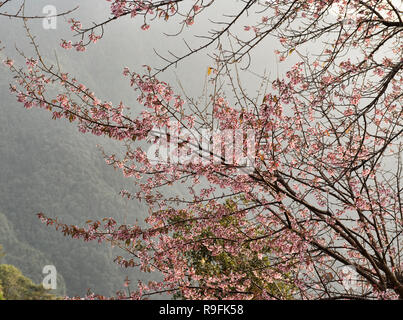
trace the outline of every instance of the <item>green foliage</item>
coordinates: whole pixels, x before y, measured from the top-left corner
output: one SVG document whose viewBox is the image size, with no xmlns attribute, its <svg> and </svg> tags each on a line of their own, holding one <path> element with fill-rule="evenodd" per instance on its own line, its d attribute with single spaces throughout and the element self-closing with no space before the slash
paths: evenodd
<svg viewBox="0 0 403 320">
<path fill-rule="evenodd" d="M 3 291 L 1 283 L 0 284 L 0 300 L 4 300 Z"/>
<path fill-rule="evenodd" d="M 212 276 L 229 275 L 233 273 L 244 273 L 246 278 L 250 280 L 251 284 L 248 291 L 253 292 L 255 296 L 260 296 L 263 289 L 276 296 L 281 296 L 285 299 L 293 299 L 292 293 L 293 285 L 291 285 L 292 281 L 285 282 L 281 280 L 268 282 L 263 279 L 262 275 L 262 271 L 272 268 L 269 260 L 270 252 L 269 248 L 263 248 L 258 253 L 250 247 L 249 243 L 245 243 L 242 249 L 235 255 L 224 250 L 219 255 L 212 255 L 206 246 L 202 245 L 199 250 L 183 252 L 188 261 L 189 265 L 193 267 L 197 275 L 202 276 L 202 279 L 211 277 Z M 242 222 L 240 219 L 233 216 L 225 216 L 219 223 L 227 228 L 235 228 L 241 230 Z M 199 239 L 213 238 L 215 237 L 208 226 L 200 234 Z M 230 212 L 234 212 L 238 210 L 236 203 L 232 200 L 227 200 L 226 205 L 230 210 Z M 189 218 L 180 214 L 179 216 L 173 217 L 171 222 Z M 216 244 L 224 246 L 224 240 L 217 239 L 209 244 Z M 174 297 L 177 299 L 182 299 L 181 293 L 177 292 Z M 176 233 L 174 237 L 183 237 L 182 233 Z M 185 233 L 190 231 L 191 226 L 190 225 L 185 229 Z M 286 274 L 282 276 L 291 280 L 291 276 Z M 203 288 L 203 280 L 199 280 L 199 285 Z M 218 292 L 216 298 L 222 298 Z M 257 237 L 262 234 L 256 234 Z"/>
<path fill-rule="evenodd" d="M 2 294 L 0 297 L 0 299 L 11 300 L 52 300 L 57 298 L 53 295 L 49 294 L 47 290 L 41 285 L 37 285 L 32 282 L 32 280 L 24 276 L 19 269 L 14 266 L 10 265 L 2 264 L 0 267 L 0 281 L 2 289 Z"/>
<path fill-rule="evenodd" d="M 2 245 L 0 243 L 0 261 L 1 263 L 1 259 L 5 256 L 5 253 L 4 253 Z M 0 300 L 4 300 L 3 291 L 1 283 L 1 280 L 0 282 Z"/>
<path fill-rule="evenodd" d="M 7 254 L 3 253 L 4 258 L 1 262 L 13 265 L 20 269 L 25 275 L 37 282 L 41 282 L 43 278 L 42 270 L 43 266 L 53 264 L 45 254 L 28 243 L 20 240 L 17 235 L 13 226 L 4 214 L 0 212 L 0 243 L 5 247 Z M 64 277 L 60 274 L 58 274 L 57 282 L 58 286 L 57 290 L 52 293 L 59 295 L 65 295 L 66 291 Z"/>
<path fill-rule="evenodd" d="M 1 263 L 1 259 L 5 256 L 4 250 L 3 252 L 3 247 L 0 243 L 0 261 Z"/>
</svg>

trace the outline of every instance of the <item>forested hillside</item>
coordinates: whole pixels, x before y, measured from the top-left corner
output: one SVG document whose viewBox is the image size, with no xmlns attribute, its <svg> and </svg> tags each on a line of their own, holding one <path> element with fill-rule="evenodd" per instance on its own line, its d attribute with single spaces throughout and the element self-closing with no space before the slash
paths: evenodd
<svg viewBox="0 0 403 320">
<path fill-rule="evenodd" d="M 74 127 L 61 122 L 50 121 L 48 114 L 35 110 L 25 110 L 8 95 L 6 84 L 2 83 L 0 91 L 1 100 L 0 105 L 0 153 L 1 157 L 0 176 L 0 243 L 4 245 L 8 262 L 15 265 L 36 282 L 42 278 L 42 269 L 45 264 L 54 264 L 65 280 L 68 294 L 83 294 L 89 288 L 102 292 L 110 292 L 121 287 L 124 277 L 117 266 L 112 262 L 113 256 L 110 250 L 103 245 L 87 244 L 66 238 L 58 232 L 41 224 L 36 215 L 40 211 L 69 223 L 82 224 L 87 220 L 109 216 L 124 218 L 142 216 L 143 207 L 137 207 L 132 202 L 126 203 L 118 194 L 123 184 L 120 174 L 107 166 L 97 148 L 95 139 L 79 134 Z"/>
<path fill-rule="evenodd" d="M 0 245 L 0 262 L 12 265 L 18 265 L 24 274 L 30 275 L 37 283 L 41 283 L 42 279 L 42 270 L 43 266 L 51 264 L 50 260 L 46 257 L 47 256 L 38 249 L 34 248 L 29 242 L 20 241 L 17 237 L 13 227 L 4 214 L 0 212 L 0 242 L 7 252 L 2 258 L 2 248 Z M 66 290 L 65 282 L 62 275 L 59 273 L 57 281 L 58 287 L 54 292 L 60 295 L 64 295 Z"/>
<path fill-rule="evenodd" d="M 88 220 L 100 219 L 104 217 L 116 217 L 122 223 L 131 223 L 146 216 L 147 206 L 134 201 L 123 200 L 118 192 L 124 187 L 133 191 L 133 185 L 118 172 L 107 166 L 97 145 L 98 143 L 108 151 L 117 150 L 120 146 L 107 139 L 97 138 L 92 135 L 79 133 L 75 124 L 51 120 L 51 113 L 39 110 L 27 110 L 9 93 L 9 83 L 13 81 L 7 67 L 0 64 L 0 213 L 0 242 L 4 247 L 7 254 L 5 262 L 16 266 L 37 284 L 42 280 L 42 267 L 47 264 L 54 264 L 60 275 L 60 292 L 71 296 L 86 294 L 88 287 L 99 294 L 114 294 L 116 290 L 121 289 L 126 273 L 113 262 L 115 254 L 122 253 L 117 249 L 113 252 L 106 244 L 85 243 L 68 238 L 51 228 L 41 224 L 36 214 L 40 212 L 68 223 L 82 225 Z M 140 71 L 143 65 L 155 60 L 152 49 L 155 45 L 166 45 L 153 40 L 153 36 L 140 38 L 140 24 L 128 21 L 126 30 L 122 30 L 122 25 L 110 26 L 108 35 L 99 44 L 98 50 L 89 50 L 86 55 L 61 49 L 59 45 L 61 37 L 71 38 L 72 35 L 64 18 L 59 18 L 57 30 L 42 30 L 42 20 L 29 21 L 29 26 L 45 58 L 60 66 L 64 71 L 74 75 L 100 97 L 118 103 L 122 101 L 133 109 L 134 113 L 141 111 L 142 106 L 137 106 L 136 95 L 120 72 L 125 65 L 136 66 Z M 1 46 L 7 47 L 0 54 L 1 61 L 8 56 L 17 56 L 15 46 L 29 56 L 34 54 L 21 20 L 10 20 L 8 24 L 2 25 L 0 31 Z M 72 1 L 67 2 L 37 0 L 32 10 L 40 15 L 43 5 L 56 4 L 59 12 L 80 4 L 77 16 L 89 21 L 99 20 L 104 16 L 108 3 Z M 135 283 L 137 279 L 146 279 L 150 276 L 131 271 L 135 275 L 130 278 Z M 193 63 L 192 68 L 199 65 L 203 75 L 207 66 L 202 63 Z M 124 32 L 128 41 L 122 44 L 120 38 Z M 160 34 L 163 30 L 153 29 L 151 33 Z M 187 79 L 188 75 L 184 73 L 181 80 Z M 171 75 L 172 80 L 177 76 Z"/>
<path fill-rule="evenodd" d="M 22 273 L 18 268 L 13 265 L 3 263 L 4 257 L 5 255 L 2 247 L 0 244 L 0 300 L 48 300 L 61 299 L 54 293 L 61 293 L 64 288 L 60 288 L 53 291 L 53 295 L 50 291 L 52 289 L 45 289 L 42 283 L 36 284 Z M 12 237 L 10 227 L 2 214 L 0 217 L 1 226 L 3 226 L 2 234 L 7 234 L 11 235 L 11 241 L 15 241 L 16 239 Z M 28 246 L 20 243 L 23 252 Z M 13 245 L 18 247 L 17 242 Z M 4 231 L 8 231 L 9 233 L 4 233 Z"/>
<path fill-rule="evenodd" d="M 115 255 L 106 244 L 85 243 L 67 238 L 53 229 L 41 224 L 35 214 L 42 212 L 49 216 L 56 217 L 67 223 L 82 225 L 89 219 L 99 219 L 110 216 L 129 223 L 135 219 L 144 217 L 146 208 L 138 203 L 126 202 L 118 193 L 127 181 L 120 173 L 107 166 L 96 144 L 100 144 L 107 149 L 116 149 L 116 145 L 110 145 L 103 139 L 81 134 L 74 125 L 59 121 L 52 121 L 50 113 L 37 110 L 25 110 L 9 92 L 9 84 L 12 80 L 6 68 L 0 65 L 0 241 L 7 254 L 5 262 L 16 266 L 28 277 L 38 284 L 43 280 L 42 269 L 44 265 L 51 264 L 55 265 L 59 274 L 59 294 L 82 295 L 89 289 L 101 294 L 114 294 L 116 290 L 121 289 L 126 273 L 112 261 Z M 14 28 L 11 24 L 0 29 L 0 38 L 7 49 L 0 53 L 1 61 L 13 48 L 14 44 L 30 54 L 32 49 L 27 43 L 21 23 L 15 20 Z M 96 68 L 96 61 L 92 60 L 93 64 L 82 61 L 79 66 L 72 60 L 67 60 L 60 57 L 62 67 L 76 72 L 78 76 L 93 85 L 91 68 Z M 54 51 L 58 35 L 48 33 L 55 42 L 43 36 L 44 44 L 41 49 L 48 54 Z M 116 89 L 116 82 L 101 84 L 93 90 L 105 90 L 105 96 Z M 33 32 L 40 33 L 40 24 L 38 22 Z M 99 62 L 106 57 L 100 55 Z M 132 279 L 139 279 L 136 274 Z"/>
</svg>

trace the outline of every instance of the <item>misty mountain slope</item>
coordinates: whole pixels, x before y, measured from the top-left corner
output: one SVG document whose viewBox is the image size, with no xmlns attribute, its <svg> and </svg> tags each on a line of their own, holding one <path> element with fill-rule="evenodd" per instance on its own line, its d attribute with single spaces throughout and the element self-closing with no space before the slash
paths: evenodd
<svg viewBox="0 0 403 320">
<path fill-rule="evenodd" d="M 0 208 L 14 228 L 15 234 L 19 241 L 26 244 L 40 252 L 50 263 L 54 264 L 66 281 L 67 295 L 83 294 L 90 288 L 97 292 L 109 294 L 121 288 L 125 275 L 119 267 L 112 262 L 114 256 L 107 244 L 94 244 L 71 239 L 54 230 L 41 224 L 35 214 L 42 212 L 51 217 L 57 217 L 64 222 L 82 225 L 86 220 L 112 216 L 121 221 L 133 222 L 136 218 L 141 219 L 144 215 L 146 208 L 134 202 L 126 202 L 118 195 L 120 188 L 124 187 L 125 182 L 120 173 L 107 166 L 96 146 L 101 140 L 91 136 L 80 134 L 74 126 L 60 121 L 51 121 L 49 113 L 39 110 L 26 110 L 8 93 L 6 83 L 0 85 L 0 156 L 1 160 L 0 173 Z M 30 269 L 37 253 L 26 250 L 20 258 L 20 263 L 14 263 L 35 281 L 42 276 L 41 272 L 43 265 Z M 6 247 L 11 253 L 14 249 L 12 240 Z"/>
<path fill-rule="evenodd" d="M 64 121 L 53 121 L 49 112 L 35 109 L 27 110 L 9 93 L 8 84 L 13 81 L 6 66 L 0 65 L 0 208 L 19 243 L 13 241 L 3 244 L 15 263 L 25 274 L 37 282 L 41 281 L 43 264 L 54 264 L 65 281 L 67 295 L 84 295 L 89 287 L 97 293 L 110 294 L 121 288 L 126 273 L 113 263 L 114 254 L 121 254 L 118 249 L 112 251 L 108 244 L 87 243 L 65 237 L 51 227 L 41 224 L 36 214 L 41 211 L 47 216 L 59 218 L 61 222 L 82 225 L 87 221 L 111 216 L 117 218 L 119 222 L 133 223 L 136 219 L 142 220 L 147 213 L 147 207 L 137 202 L 123 200 L 118 194 L 122 187 L 135 192 L 133 185 L 118 172 L 107 166 L 95 144 L 101 144 L 107 150 L 119 150 L 119 146 L 106 139 L 79 133 L 75 125 Z M 60 38 L 72 39 L 72 34 L 64 20 L 60 17 L 57 30 L 43 30 L 41 20 L 29 21 L 29 26 L 47 60 L 54 63 L 56 53 L 62 70 L 76 77 L 100 97 L 116 104 L 122 101 L 132 108 L 134 115 L 143 109 L 136 101 L 137 94 L 130 88 L 128 80 L 121 75 L 124 65 L 138 71 L 143 70 L 142 64 L 153 64 L 156 58 L 151 48 L 158 43 L 166 49 L 167 44 L 160 41 L 160 35 L 165 29 L 154 29 L 146 33 L 140 30 L 141 21 L 134 22 L 130 19 L 122 24 L 112 24 L 103 39 L 84 54 L 60 49 Z M 14 44 L 28 56 L 34 55 L 20 20 L 1 20 L 0 39 L 7 48 L 0 52 L 0 61 L 9 56 L 16 59 L 17 64 L 23 62 L 14 49 Z M 98 0 L 85 2 L 75 1 L 70 2 L 37 0 L 34 13 L 40 14 L 42 5 L 57 4 L 58 12 L 80 3 L 81 9 L 76 15 L 90 21 L 102 20 L 98 17 L 108 3 L 94 7 Z M 186 68 L 168 75 L 168 80 L 175 81 L 177 72 L 182 80 L 190 77 Z M 192 64 L 192 71 L 197 65 L 203 77 L 208 64 L 193 60 L 188 62 Z M 146 280 L 151 276 L 131 271 L 133 283 L 138 279 Z M 5 243 L 9 232 L 3 231 L 0 237 Z M 29 246 L 30 250 L 20 251 L 20 246 Z M 175 193 L 179 190 L 171 187 L 170 192 Z M 192 84 L 196 91 L 201 90 Z"/>
<path fill-rule="evenodd" d="M 146 207 L 132 201 L 127 202 L 118 195 L 120 189 L 130 187 L 130 182 L 122 178 L 122 174 L 107 166 L 95 144 L 100 144 L 108 150 L 118 150 L 117 146 L 104 139 L 79 133 L 75 124 L 51 120 L 51 113 L 40 110 L 27 110 L 9 93 L 8 86 L 12 81 L 9 71 L 1 64 L 0 72 L 0 210 L 7 218 L 8 223 L 12 225 L 19 242 L 9 241 L 7 246 L 8 256 L 24 273 L 37 282 L 41 281 L 43 264 L 54 264 L 65 281 L 68 295 L 84 295 L 89 287 L 96 293 L 110 295 L 122 287 L 126 272 L 113 263 L 114 256 L 122 253 L 116 249 L 113 253 L 108 244 L 87 243 L 65 237 L 60 233 L 41 224 L 35 214 L 42 212 L 51 217 L 58 217 L 62 222 L 81 225 L 87 221 L 111 216 L 117 218 L 119 222 L 133 223 L 137 219 L 142 220 L 146 212 Z M 59 55 L 61 68 L 74 73 L 101 96 L 110 97 L 112 92 L 117 100 L 122 96 L 122 86 L 113 82 L 97 82 L 99 75 L 95 71 L 108 54 L 103 52 L 96 58 L 78 59 L 74 56 L 68 59 L 62 50 Z M 33 49 L 26 41 L 21 24 L 15 22 L 0 29 L 0 39 L 7 49 L 0 53 L 0 61 L 14 52 L 13 43 L 29 55 Z M 48 37 L 46 33 L 41 49 L 52 57 L 54 43 Z M 148 275 L 139 275 L 135 272 L 131 278 L 135 283 L 137 279 L 147 279 Z M 19 251 L 20 244 L 29 246 L 32 250 Z M 0 236 L 0 240 L 10 237 L 4 231 Z M 33 33 L 40 34 L 39 28 L 33 28 Z M 38 254 L 44 258 L 37 260 Z M 58 36 L 53 34 L 53 40 Z"/>
<path fill-rule="evenodd" d="M 6 254 L 1 260 L 2 263 L 10 264 L 15 266 L 18 268 L 29 277 L 32 277 L 33 282 L 40 284 L 43 279 L 42 270 L 44 265 L 49 265 L 50 261 L 46 257 L 40 250 L 36 249 L 25 242 L 21 242 L 16 235 L 13 227 L 4 214 L 0 212 L 0 241 Z M 57 279 L 58 288 L 52 292 L 59 295 L 64 295 L 66 289 L 64 280 L 60 272 Z"/>
<path fill-rule="evenodd" d="M 3 214 L 4 228 L 0 230 L 0 244 L 4 245 L 8 262 L 15 265 L 36 282 L 41 283 L 43 265 L 54 264 L 65 282 L 67 295 L 84 295 L 89 287 L 96 293 L 111 295 L 121 288 L 127 272 L 112 262 L 115 255 L 122 253 L 117 249 L 112 251 L 108 244 L 87 243 L 65 237 L 59 232 L 42 224 L 36 216 L 39 211 L 51 217 L 56 217 L 65 223 L 82 225 L 89 219 L 95 220 L 105 217 L 115 217 L 120 222 L 132 223 L 137 219 L 142 220 L 146 212 L 146 207 L 135 202 L 124 200 L 118 195 L 121 188 L 128 188 L 130 181 L 122 178 L 122 174 L 107 166 L 95 144 L 101 144 L 107 150 L 118 150 L 117 146 L 104 139 L 79 133 L 75 125 L 61 121 L 53 121 L 49 112 L 34 109 L 27 110 L 9 93 L 8 86 L 12 81 L 9 71 L 1 64 L 0 72 L 0 210 Z M 57 31 L 44 32 L 41 28 L 41 21 L 32 24 L 31 30 L 41 44 L 41 49 L 50 59 L 55 60 L 54 53 L 56 49 L 62 69 L 73 73 L 101 96 L 119 99 L 122 94 L 122 86 L 113 81 L 96 81 L 111 71 L 107 68 L 103 68 L 103 76 L 98 72 L 109 54 L 103 51 L 94 57 L 78 59 L 75 55 L 71 57 L 57 46 L 61 36 Z M 14 44 L 28 55 L 32 54 L 32 48 L 27 41 L 21 21 L 12 20 L 7 23 L 3 23 L 0 32 L 0 39 L 7 48 L 0 53 L 0 61 L 10 55 L 15 57 Z M 140 274 L 130 270 L 131 280 L 147 279 L 148 275 Z M 6 221 L 10 228 L 5 228 Z"/>
</svg>

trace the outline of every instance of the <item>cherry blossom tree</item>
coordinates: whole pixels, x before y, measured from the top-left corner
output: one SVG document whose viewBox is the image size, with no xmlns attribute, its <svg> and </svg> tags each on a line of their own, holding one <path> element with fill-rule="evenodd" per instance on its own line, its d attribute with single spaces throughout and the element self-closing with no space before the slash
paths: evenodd
<svg viewBox="0 0 403 320">
<path fill-rule="evenodd" d="M 273 0 L 269 1 L 245 0 L 237 4 L 239 11 L 234 15 L 227 15 L 202 37 L 204 42 L 182 55 L 157 53 L 164 61 L 163 67 L 147 67 L 136 72 L 125 67 L 123 74 L 138 94 L 137 102 L 145 107 L 139 116 L 133 116 L 129 106 L 102 101 L 85 84 L 47 63 L 28 28 L 27 33 L 33 44 L 37 56 L 26 58 L 26 67 L 17 67 L 11 58 L 4 61 L 16 77 L 16 83 L 10 86 L 11 91 L 26 108 L 38 107 L 51 111 L 54 119 L 65 119 L 77 123 L 79 130 L 125 142 L 125 154 L 104 155 L 108 164 L 121 171 L 137 185 L 137 191 L 122 190 L 123 197 L 140 199 L 150 205 L 147 226 L 119 224 L 112 218 L 87 222 L 85 227 L 70 226 L 40 213 L 39 217 L 65 234 L 86 241 L 107 241 L 122 248 L 126 255 L 115 258 L 123 267 L 136 267 L 146 272 L 158 271 L 164 280 L 139 283 L 138 287 L 119 292 L 118 299 L 141 299 L 163 292 L 193 299 L 403 299 L 402 227 L 403 223 L 402 180 L 402 106 L 403 62 L 402 55 L 403 9 L 400 0 Z M 218 4 L 215 0 L 172 1 L 110 0 L 111 18 L 88 27 L 73 18 L 69 20 L 73 32 L 80 36 L 78 41 L 62 40 L 62 48 L 82 51 L 102 38 L 108 24 L 117 23 L 124 16 L 142 20 L 141 29 L 146 33 L 156 19 L 179 25 L 179 33 L 194 24 Z M 174 86 L 160 80 L 161 73 L 181 63 L 185 58 L 208 50 L 212 62 L 207 71 L 209 84 L 201 100 L 177 93 Z M 291 56 L 298 61 L 288 69 L 284 77 L 262 77 L 259 93 L 250 94 L 243 84 L 243 75 L 253 60 L 253 51 L 275 38 L 284 49 L 275 51 L 280 62 Z M 187 189 L 187 194 L 167 195 L 165 188 L 181 184 Z M 58 94 L 52 95 L 48 86 L 59 86 Z M 87 298 L 105 298 L 90 294 Z"/>
</svg>

